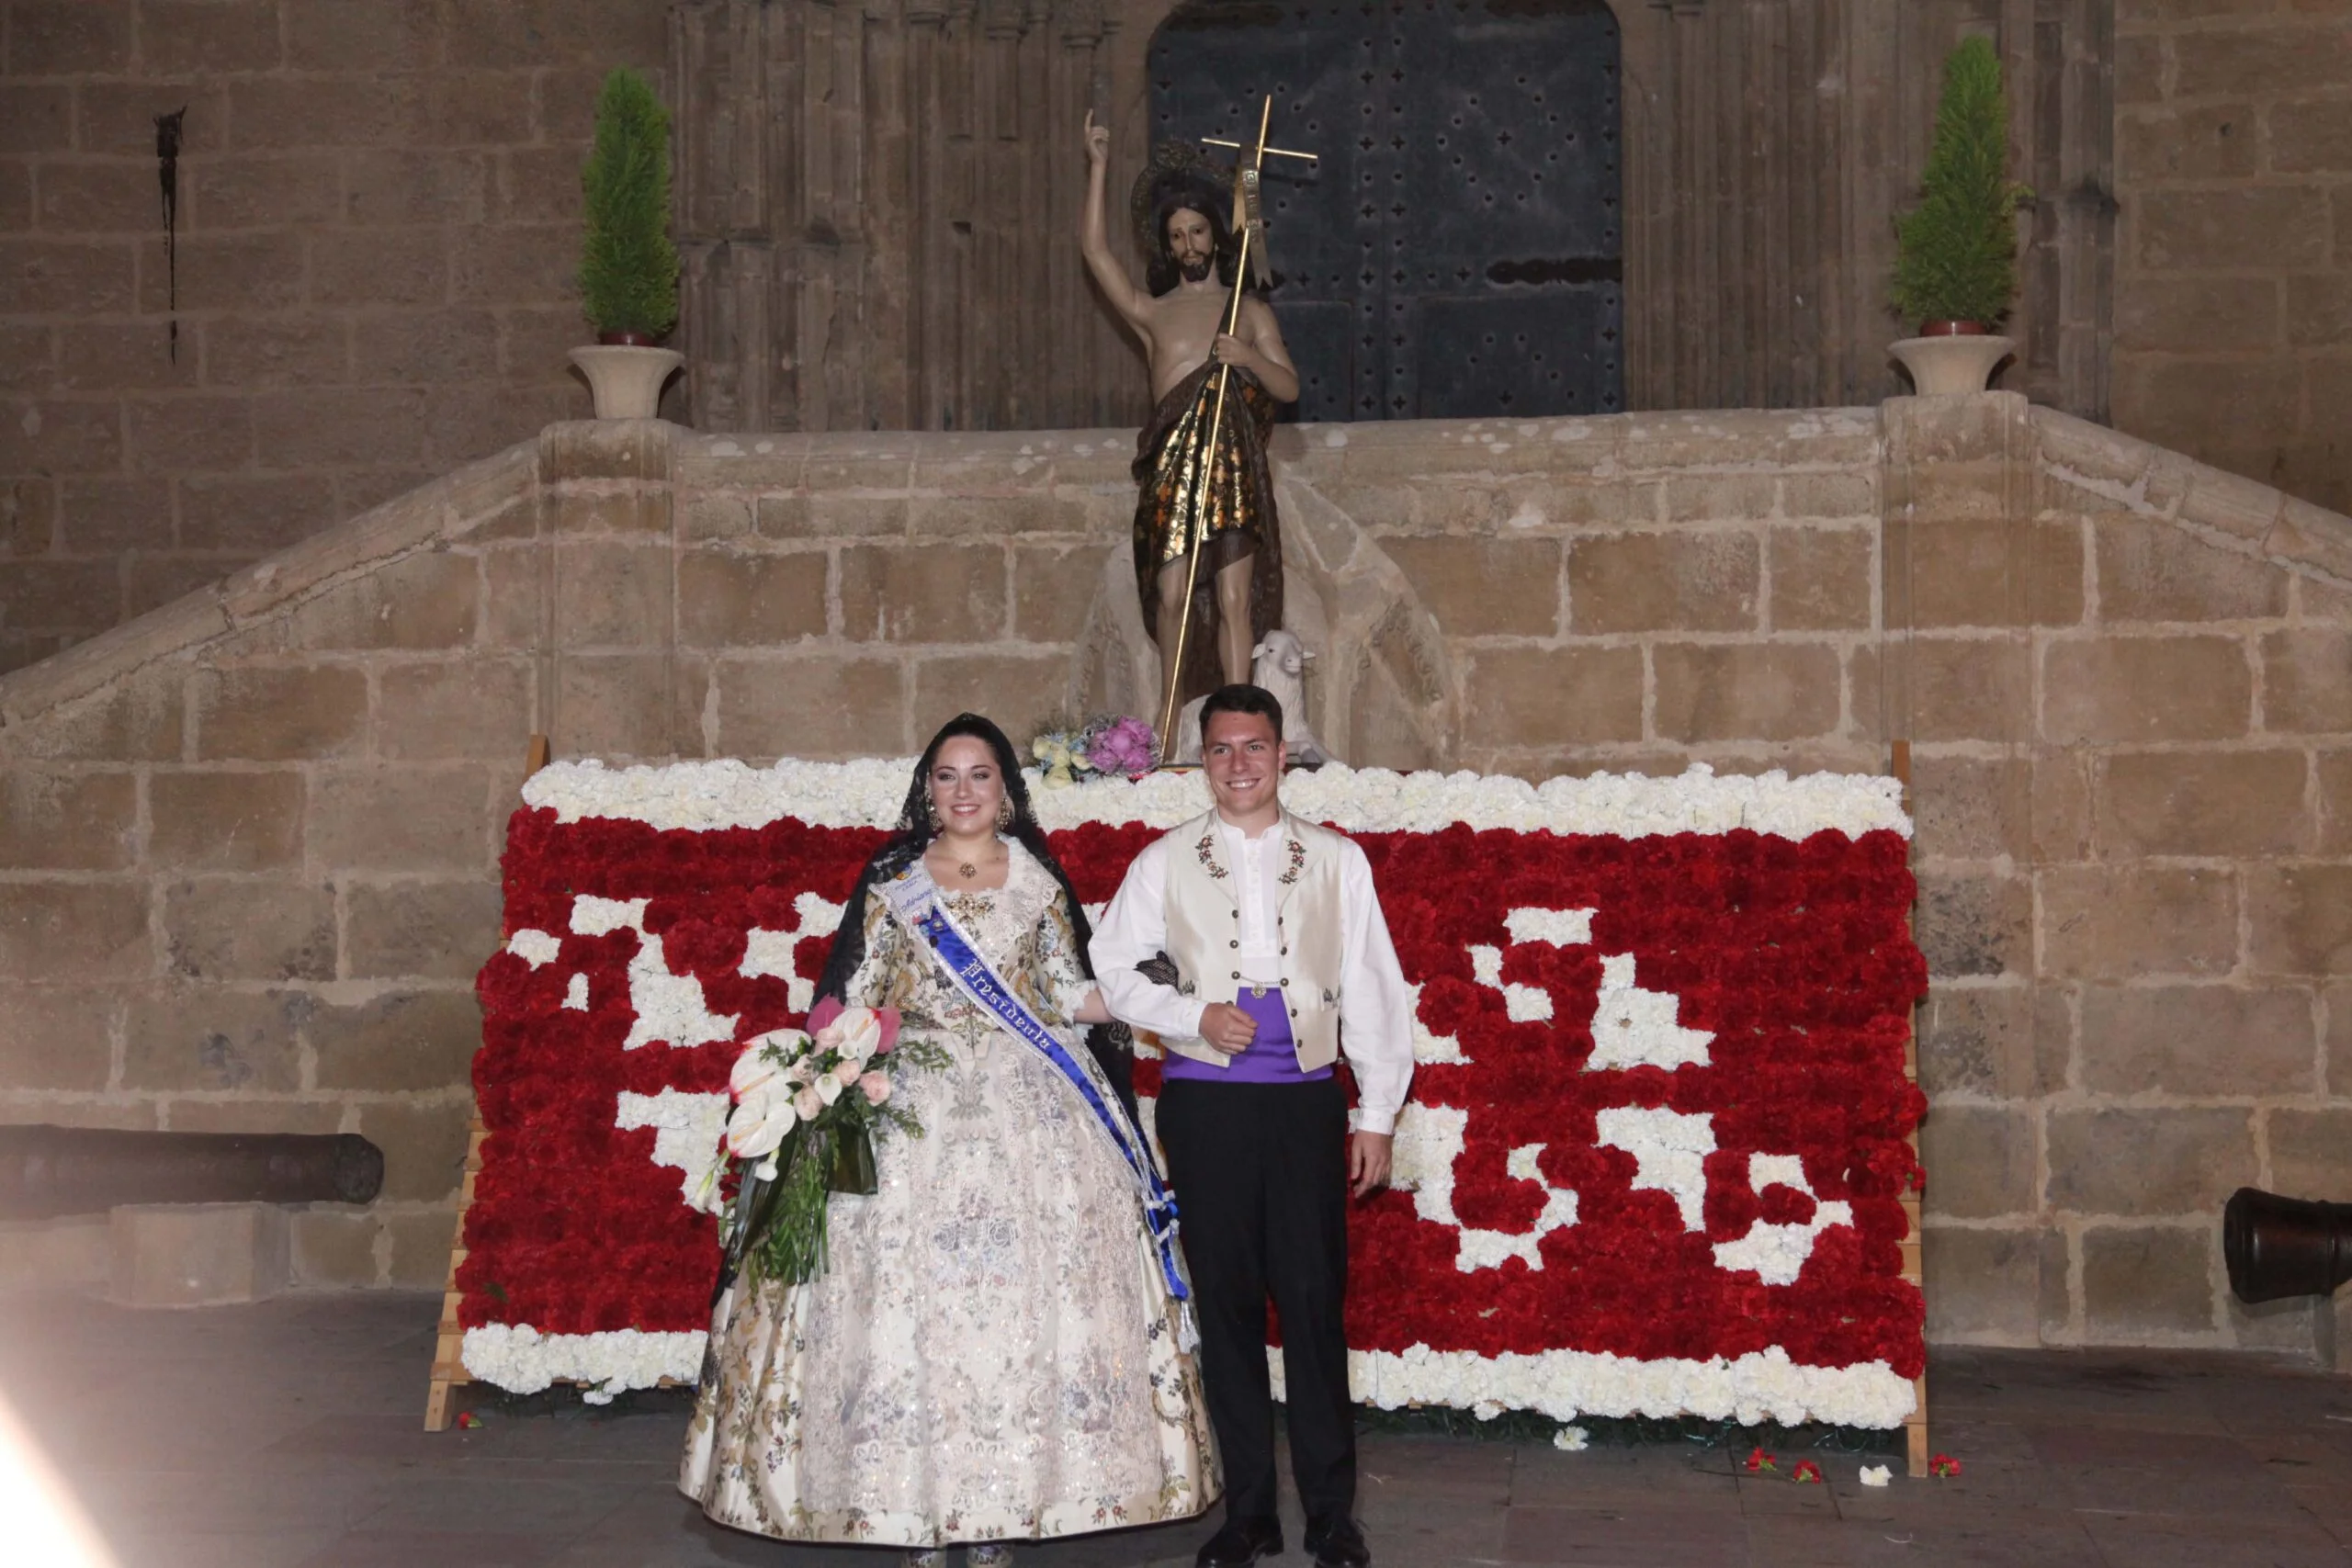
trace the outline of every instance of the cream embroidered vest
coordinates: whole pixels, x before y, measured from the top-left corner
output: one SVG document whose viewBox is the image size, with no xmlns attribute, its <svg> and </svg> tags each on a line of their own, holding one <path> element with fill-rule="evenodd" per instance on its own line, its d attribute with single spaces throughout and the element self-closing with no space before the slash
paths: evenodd
<svg viewBox="0 0 2352 1568">
<path fill-rule="evenodd" d="M 1343 959 L 1340 887 L 1340 834 L 1283 813 L 1283 843 L 1274 869 L 1280 897 L 1277 946 L 1299 1069 L 1307 1073 L 1333 1064 L 1338 1055 L 1340 990 Z M 1214 810 L 1171 831 L 1164 909 L 1170 956 L 1178 968 L 1182 990 L 1205 1002 L 1233 1003 L 1240 987 L 1238 880 L 1227 862 Z M 1196 1038 L 1162 1042 L 1169 1050 L 1219 1066 L 1229 1066 L 1227 1056 Z"/>
</svg>

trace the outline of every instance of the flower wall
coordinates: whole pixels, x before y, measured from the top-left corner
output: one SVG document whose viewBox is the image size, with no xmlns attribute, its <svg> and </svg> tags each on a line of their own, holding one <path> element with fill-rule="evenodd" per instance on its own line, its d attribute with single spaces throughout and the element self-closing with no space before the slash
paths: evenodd
<svg viewBox="0 0 2352 1568">
<path fill-rule="evenodd" d="M 1926 976 L 1909 931 L 1908 831 L 1892 781 L 1865 777 L 1520 780 L 1328 769 L 1285 781 L 1291 808 L 1353 834 L 1368 852 L 1417 1009 L 1417 1081 L 1397 1136 L 1397 1187 L 1352 1211 L 1350 1335 L 1358 1399 L 1576 1415 L 1694 1415 L 1893 1427 L 1909 1413 L 1922 1357 L 1923 1298 L 1901 1275 L 1905 1192 L 1918 1174 L 1907 1136 L 1925 1105 L 1903 1070 L 1910 1012 Z M 593 1394 L 696 1374 L 717 1252 L 714 1219 L 692 1204 L 717 1151 L 729 1070 L 742 1040 L 803 1019 L 847 891 L 903 797 L 906 762 L 547 769 L 531 781 L 508 833 L 505 944 L 481 971 L 486 1036 L 474 1077 L 488 1138 L 459 1271 L 469 1371 L 515 1390 L 576 1379 Z M 1158 775 L 1037 793 L 1040 815 L 1083 900 L 1099 906 L 1150 837 L 1207 807 L 1197 777 Z"/>
</svg>

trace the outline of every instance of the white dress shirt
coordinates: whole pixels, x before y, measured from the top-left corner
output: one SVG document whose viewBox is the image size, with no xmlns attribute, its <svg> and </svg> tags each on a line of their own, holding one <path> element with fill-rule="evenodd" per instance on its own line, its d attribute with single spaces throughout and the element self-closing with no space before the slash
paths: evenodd
<svg viewBox="0 0 2352 1568">
<path fill-rule="evenodd" d="M 1343 838 L 1340 853 L 1342 967 L 1340 978 L 1340 1043 L 1356 1077 L 1360 1100 L 1351 1119 L 1358 1130 L 1388 1134 L 1408 1094 L 1413 1067 L 1411 989 L 1404 979 L 1379 903 L 1369 862 L 1359 845 Z M 1144 976 L 1136 966 L 1165 950 L 1167 867 L 1172 835 L 1162 835 L 1136 856 L 1094 932 L 1089 950 L 1100 987 L 1114 1017 L 1164 1037 L 1198 1038 L 1205 1002 Z M 1216 822 L 1238 882 L 1240 972 L 1247 979 L 1273 984 L 1281 980 L 1279 918 L 1281 900 L 1275 865 L 1283 838 L 1280 820 L 1252 839 L 1220 817 Z"/>
</svg>

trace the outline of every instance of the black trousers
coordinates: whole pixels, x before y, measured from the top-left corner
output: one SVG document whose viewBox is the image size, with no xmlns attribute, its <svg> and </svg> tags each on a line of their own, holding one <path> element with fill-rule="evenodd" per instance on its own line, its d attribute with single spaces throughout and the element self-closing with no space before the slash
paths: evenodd
<svg viewBox="0 0 2352 1568">
<path fill-rule="evenodd" d="M 1229 1084 L 1168 1078 L 1158 1100 L 1157 1127 L 1176 1193 L 1202 1336 L 1202 1375 L 1225 1471 L 1228 1517 L 1272 1517 L 1278 1511 L 1272 1413 L 1266 1354 L 1268 1297 L 1280 1315 L 1293 1473 L 1310 1529 L 1353 1512 L 1356 1475 L 1354 1430 L 1343 1322 L 1347 1264 L 1346 1105 L 1338 1079 L 1299 1084 Z"/>
</svg>

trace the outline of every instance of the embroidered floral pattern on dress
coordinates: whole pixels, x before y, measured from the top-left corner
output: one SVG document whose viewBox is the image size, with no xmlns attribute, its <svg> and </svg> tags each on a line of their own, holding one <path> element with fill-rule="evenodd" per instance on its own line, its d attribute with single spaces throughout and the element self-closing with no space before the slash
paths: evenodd
<svg viewBox="0 0 2352 1568">
<path fill-rule="evenodd" d="M 1292 886 L 1298 882 L 1302 874 L 1306 856 L 1305 845 L 1295 838 L 1288 838 L 1287 842 L 1287 867 L 1277 879 L 1279 884 L 1285 886 Z"/>
<path fill-rule="evenodd" d="M 807 1287 L 739 1287 L 717 1314 L 680 1483 L 719 1523 L 781 1539 L 933 1547 L 954 1542 L 1034 1539 L 1193 1516 L 1218 1495 L 1196 1371 L 1176 1348 L 1170 1309 L 1133 1203 L 1110 1201 L 1127 1179 L 1066 1083 L 953 989 L 877 898 L 869 905 L 866 955 L 848 987 L 852 1002 L 899 1007 L 904 1032 L 946 1046 L 954 1063 L 899 1086 L 927 1135 L 889 1138 L 876 1195 L 833 1199 L 828 1272 Z M 1064 1025 L 1089 990 L 1058 886 L 1024 852 L 1016 852 L 1004 888 L 946 897 L 983 955 L 1044 1021 Z"/>
</svg>

